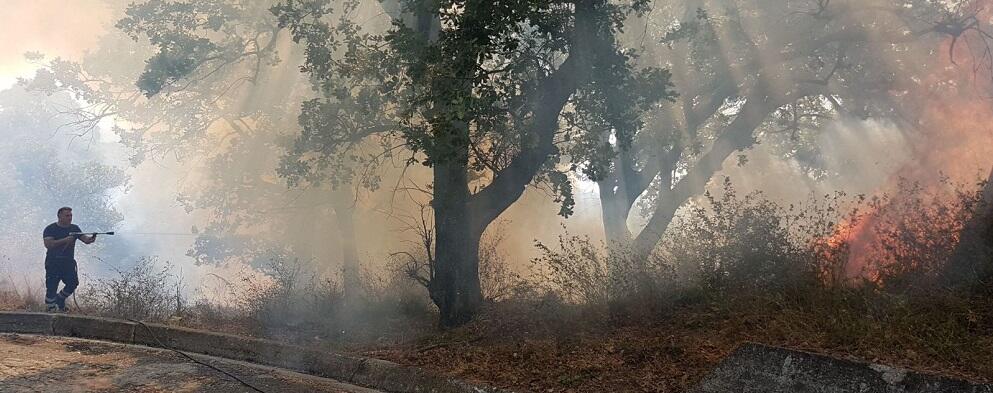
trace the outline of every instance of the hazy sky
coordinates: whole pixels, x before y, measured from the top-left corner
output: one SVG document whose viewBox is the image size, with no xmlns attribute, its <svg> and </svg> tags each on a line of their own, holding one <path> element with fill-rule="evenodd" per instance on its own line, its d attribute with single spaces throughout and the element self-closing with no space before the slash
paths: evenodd
<svg viewBox="0 0 993 393">
<path fill-rule="evenodd" d="M 86 49 L 95 46 L 101 32 L 113 25 L 113 16 L 102 0 L 3 0 L 4 12 L 0 14 L 0 84 L 0 88 L 5 88 L 15 82 L 17 77 L 24 76 L 30 73 L 33 67 L 24 60 L 23 53 L 30 51 L 39 51 L 51 57 L 58 56 L 72 58 L 77 58 L 84 54 Z"/>
</svg>

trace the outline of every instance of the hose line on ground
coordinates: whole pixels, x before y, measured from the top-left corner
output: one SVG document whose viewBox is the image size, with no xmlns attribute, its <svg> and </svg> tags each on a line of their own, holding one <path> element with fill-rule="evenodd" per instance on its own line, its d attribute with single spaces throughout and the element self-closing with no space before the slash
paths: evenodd
<svg viewBox="0 0 993 393">
<path fill-rule="evenodd" d="M 143 327 L 147 332 L 158 344 L 162 348 L 179 354 L 189 360 L 195 363 L 212 369 L 223 374 L 253 390 L 260 393 L 268 393 L 247 382 L 235 375 L 229 372 L 197 359 L 190 355 L 182 351 L 166 346 L 143 321 L 129 319 L 125 319 Z"/>
</svg>

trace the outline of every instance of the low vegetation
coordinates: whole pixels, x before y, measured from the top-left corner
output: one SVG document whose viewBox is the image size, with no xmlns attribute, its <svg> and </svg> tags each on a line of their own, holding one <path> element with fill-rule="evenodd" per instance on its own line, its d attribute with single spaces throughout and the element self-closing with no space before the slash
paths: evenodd
<svg viewBox="0 0 993 393">
<path fill-rule="evenodd" d="M 993 298 L 990 294 L 988 245 L 980 237 L 967 236 L 968 246 L 958 240 L 987 209 L 980 193 L 965 191 L 974 188 L 945 183 L 939 189 L 902 182 L 892 195 L 870 198 L 838 194 L 812 198 L 805 206 L 781 206 L 756 193 L 740 196 L 728 182 L 718 196 L 710 194 L 686 211 L 651 258 L 634 258 L 635 253 L 605 247 L 581 236 L 562 235 L 557 245 L 536 244 L 542 254 L 532 262 L 529 276 L 512 273 L 495 240 L 484 242 L 482 280 L 488 300 L 483 314 L 467 326 L 443 331 L 435 328 L 436 314 L 424 288 L 409 275 L 409 265 L 399 264 L 388 273 L 364 275 L 362 295 L 347 299 L 338 280 L 311 273 L 300 262 L 276 259 L 266 268 L 267 278 L 241 278 L 241 285 L 231 285 L 228 303 L 203 296 L 184 299 L 181 280 L 153 259 L 143 259 L 111 278 L 98 279 L 79 298 L 79 309 L 87 313 L 232 331 L 365 354 L 505 387 L 534 391 L 684 391 L 742 342 L 751 341 L 883 363 L 977 380 L 993 380 Z M 31 308 L 22 293 L 0 292 L 0 305 L 8 309 Z"/>
</svg>

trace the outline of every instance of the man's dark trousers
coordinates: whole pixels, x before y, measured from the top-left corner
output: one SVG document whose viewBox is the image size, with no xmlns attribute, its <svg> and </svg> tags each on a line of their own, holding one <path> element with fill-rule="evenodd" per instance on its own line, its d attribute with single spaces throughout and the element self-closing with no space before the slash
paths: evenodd
<svg viewBox="0 0 993 393">
<path fill-rule="evenodd" d="M 74 292 L 79 283 L 77 271 L 77 265 L 75 260 L 60 260 L 46 265 L 46 301 L 52 301 L 61 300 L 62 302 Z M 63 290 L 58 292 L 58 286 L 60 281 L 65 284 Z"/>
</svg>

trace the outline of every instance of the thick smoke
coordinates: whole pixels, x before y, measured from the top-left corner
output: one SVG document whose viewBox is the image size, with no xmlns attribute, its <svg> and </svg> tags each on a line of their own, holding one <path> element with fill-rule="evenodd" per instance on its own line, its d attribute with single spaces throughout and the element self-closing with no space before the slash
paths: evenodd
<svg viewBox="0 0 993 393">
<path fill-rule="evenodd" d="M 300 73 L 301 49 L 284 36 L 277 43 L 280 56 L 276 64 L 265 64 L 264 80 L 234 84 L 219 107 L 247 118 L 279 106 L 283 112 L 255 123 L 219 122 L 208 127 L 195 145 L 150 152 L 136 165 L 125 136 L 114 128 L 128 129 L 134 120 L 110 116 L 87 136 L 94 144 L 74 140 L 71 131 L 46 136 L 43 142 L 61 150 L 84 149 L 102 164 L 127 171 L 128 186 L 108 191 L 107 197 L 122 219 L 112 227 L 83 226 L 89 230 L 116 230 L 120 236 L 101 239 L 101 248 L 81 248 L 82 269 L 95 275 L 109 272 L 98 264 L 122 267 L 143 256 L 155 256 L 182 272 L 190 291 L 215 275 L 231 278 L 245 271 L 265 270 L 268 259 L 298 259 L 320 274 L 340 272 L 343 248 L 328 185 L 290 189 L 275 172 L 288 141 L 299 134 L 299 103 L 314 94 L 307 76 Z M 795 153 L 781 134 L 759 134 L 757 145 L 730 159 L 713 179 L 728 177 L 743 191 L 763 191 L 768 197 L 788 203 L 840 190 L 855 194 L 872 194 L 891 186 L 897 176 L 930 183 L 942 172 L 966 181 L 989 170 L 989 152 L 976 146 L 990 146 L 988 135 L 972 132 L 989 124 L 985 102 L 959 94 L 927 108 L 928 124 L 942 125 L 923 131 L 908 124 L 843 116 L 820 128 L 807 142 L 816 148 L 812 156 Z M 146 42 L 135 42 L 112 26 L 127 5 L 121 2 L 83 3 L 16 1 L 5 3 L 7 11 L 0 19 L 5 39 L 0 45 L 0 87 L 9 88 L 17 77 L 31 78 L 40 64 L 56 58 L 84 62 L 107 69 L 132 88 L 150 51 Z M 360 190 L 355 198 L 357 251 L 364 268 L 381 272 L 394 252 L 417 246 L 407 218 L 416 217 L 426 198 L 421 194 L 400 189 L 426 186 L 431 175 L 421 167 L 405 170 L 401 158 L 377 169 L 381 177 L 379 190 Z M 515 267 L 525 269 L 536 254 L 533 241 L 551 242 L 563 229 L 601 241 L 604 237 L 595 184 L 574 178 L 577 205 L 573 217 L 562 219 L 546 190 L 531 189 L 501 217 L 490 233 L 505 225 L 526 229 L 507 232 L 502 246 Z M 32 256 L 40 267 L 43 251 L 39 241 L 24 243 L 11 270 L 31 271 Z M 389 21 L 373 3 L 354 17 L 383 30 Z M 41 220 L 17 229 L 29 240 L 48 222 Z M 178 130 L 157 128 L 145 136 L 151 139 Z M 655 25 L 672 26 L 671 14 L 650 21 Z M 164 98 L 137 99 L 144 106 L 160 105 Z M 635 233 L 643 224 L 636 213 L 628 222 Z M 22 55 L 29 51 L 47 55 L 31 62 Z M 86 223 L 88 211 L 76 210 L 81 225 Z M 665 55 L 663 45 L 650 42 L 657 54 Z M 248 249 L 259 251 L 247 256 L 237 251 Z M 970 67 L 957 63 L 954 70 Z"/>
</svg>

